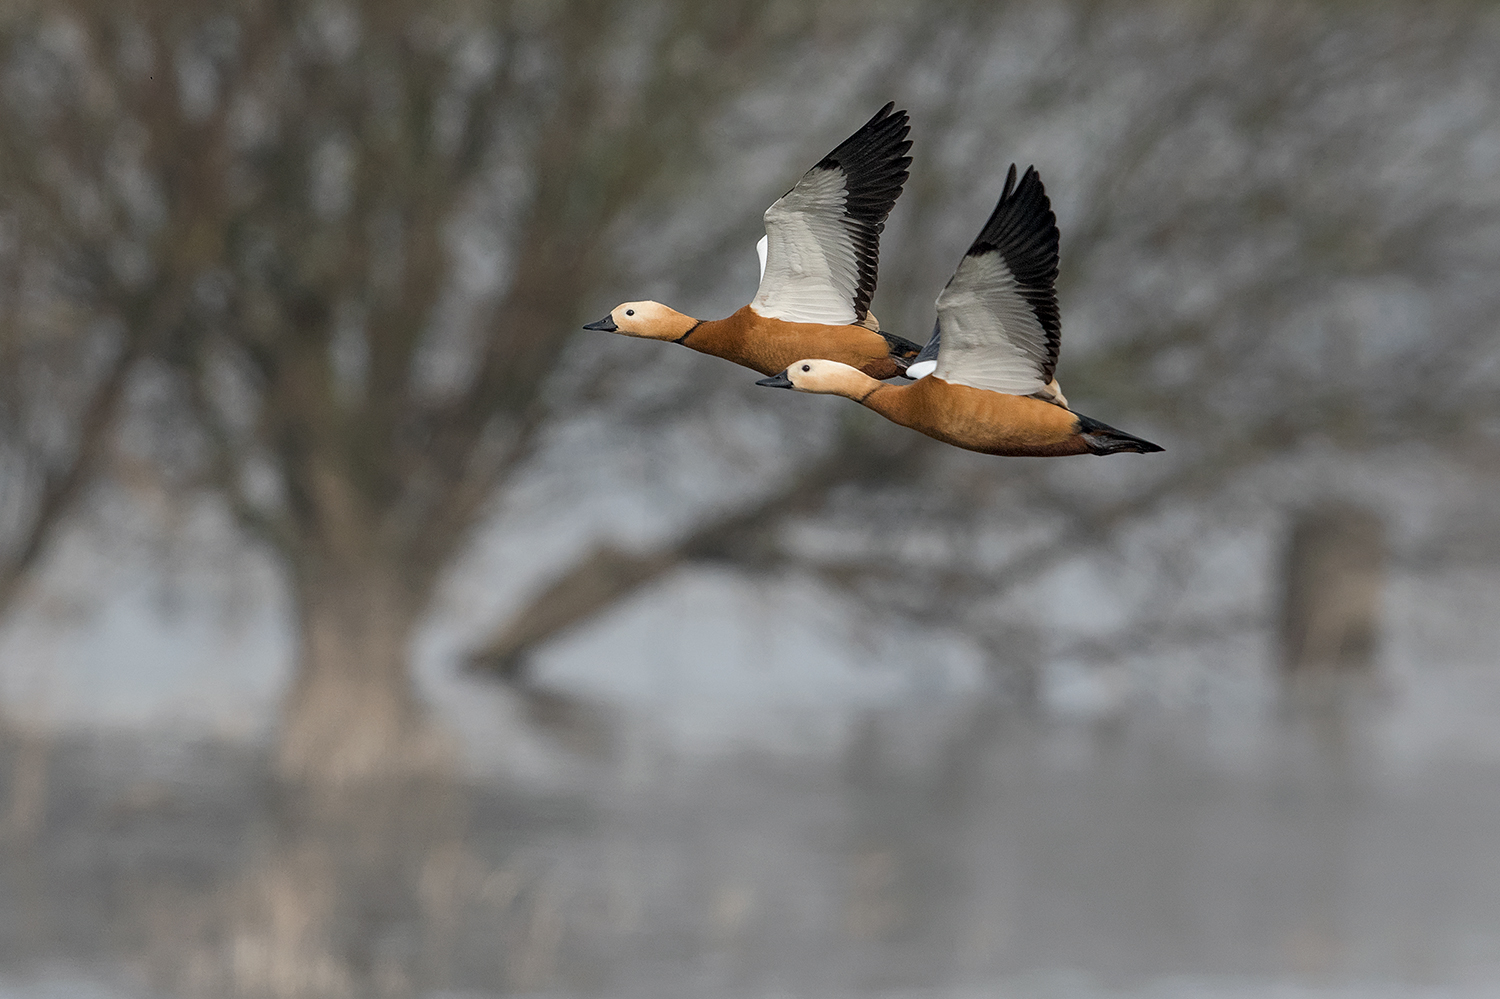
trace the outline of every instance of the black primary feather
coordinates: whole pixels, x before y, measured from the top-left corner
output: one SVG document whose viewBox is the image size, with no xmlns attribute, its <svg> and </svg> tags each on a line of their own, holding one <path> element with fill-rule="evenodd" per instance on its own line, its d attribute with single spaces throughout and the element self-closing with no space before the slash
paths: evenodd
<svg viewBox="0 0 1500 999">
<path fill-rule="evenodd" d="M 853 304 L 858 322 L 866 317 L 876 288 L 880 234 L 908 176 L 910 162 L 909 120 L 906 110 L 896 111 L 894 102 L 889 102 L 863 126 L 826 156 L 812 169 L 838 169 L 844 173 L 846 195 L 844 222 L 850 234 L 858 267 L 858 281 Z"/>
</svg>

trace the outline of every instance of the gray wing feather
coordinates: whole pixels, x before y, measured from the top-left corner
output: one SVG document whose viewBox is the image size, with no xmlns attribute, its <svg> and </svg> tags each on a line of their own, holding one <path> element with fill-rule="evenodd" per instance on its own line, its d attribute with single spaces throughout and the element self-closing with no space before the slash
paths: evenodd
<svg viewBox="0 0 1500 999">
<path fill-rule="evenodd" d="M 773 204 L 764 215 L 768 243 L 766 268 L 752 305 L 759 314 L 788 321 L 837 325 L 854 323 L 859 317 L 855 311 L 855 296 L 860 273 L 852 242 L 842 219 L 847 195 L 843 170 L 813 168 L 793 190 Z"/>
<path fill-rule="evenodd" d="M 1049 381 L 1043 375 L 1047 361 L 1047 336 L 1028 303 L 1020 294 L 1018 283 L 999 252 L 966 257 L 936 302 L 942 334 L 934 376 L 950 382 L 1010 394 L 1027 395 L 1044 389 Z"/>
<path fill-rule="evenodd" d="M 1059 239 L 1055 218 L 1036 169 L 1030 167 L 1017 185 L 1015 166 L 1011 167 L 995 210 L 936 302 L 942 334 L 935 376 L 951 382 L 1009 394 L 1028 395 L 1045 390 L 1052 381 L 1060 345 L 1060 321 L 1055 292 Z"/>
</svg>

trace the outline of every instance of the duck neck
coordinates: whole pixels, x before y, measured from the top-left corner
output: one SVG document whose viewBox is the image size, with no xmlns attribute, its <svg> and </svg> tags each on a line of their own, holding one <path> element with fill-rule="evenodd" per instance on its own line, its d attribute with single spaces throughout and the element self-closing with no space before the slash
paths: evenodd
<svg viewBox="0 0 1500 999">
<path fill-rule="evenodd" d="M 834 387 L 834 393 L 871 407 L 870 400 L 882 394 L 880 390 L 892 387 L 856 369 L 850 368 Z"/>
<path fill-rule="evenodd" d="M 668 308 L 663 307 L 663 316 L 654 322 L 650 334 L 651 338 L 677 343 L 682 343 L 702 324 L 700 320 Z"/>
<path fill-rule="evenodd" d="M 728 317 L 716 320 L 691 320 L 691 327 L 685 330 L 675 342 L 699 351 L 721 357 L 759 369 L 759 365 L 751 364 L 745 349 L 750 316 L 749 309 L 745 307 Z"/>
<path fill-rule="evenodd" d="M 895 385 L 877 381 L 870 377 L 870 384 L 863 389 L 860 394 L 849 397 L 894 422 L 906 424 L 902 417 L 906 408 L 905 403 L 910 402 L 906 397 L 913 386 L 908 385 Z"/>
</svg>

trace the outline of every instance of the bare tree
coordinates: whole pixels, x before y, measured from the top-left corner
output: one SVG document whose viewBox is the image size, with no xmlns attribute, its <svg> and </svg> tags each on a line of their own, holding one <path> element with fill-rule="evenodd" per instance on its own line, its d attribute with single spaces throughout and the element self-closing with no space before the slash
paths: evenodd
<svg viewBox="0 0 1500 999">
<path fill-rule="evenodd" d="M 1291 525 L 1283 558 L 1283 586 L 1280 635 L 1283 670 L 1294 674 L 1321 675 L 1368 672 L 1374 659 L 1379 633 L 1378 611 L 1383 579 L 1384 525 L 1380 518 L 1370 511 L 1347 503 L 1302 512 Z"/>
<path fill-rule="evenodd" d="M 579 319 L 580 299 L 609 262 L 603 239 L 623 213 L 692 159 L 699 125 L 784 38 L 795 38 L 820 12 L 770 16 L 753 3 L 450 4 L 424 10 L 407 4 L 147 3 L 124 7 L 86 1 L 10 20 L 5 185 L 31 225 L 92 279 L 77 322 L 113 321 L 120 343 L 90 415 L 107 412 L 139 344 L 150 344 L 154 364 L 176 374 L 177 396 L 156 422 L 166 460 L 226 496 L 241 522 L 275 550 L 286 567 L 298 615 L 299 665 L 278 744 L 282 775 L 344 778 L 421 758 L 423 722 L 408 679 L 407 642 L 444 568 L 492 493 L 528 454 L 547 415 L 547 376 Z M 76 475 L 51 491 L 73 492 Z"/>
<path fill-rule="evenodd" d="M 42 559 L 52 538 L 101 469 L 131 369 L 163 320 L 123 258 L 111 256 L 119 228 L 130 228 L 129 208 L 120 186 L 107 183 L 70 187 L 66 164 L 46 152 L 27 164 L 14 140 L 0 145 L 0 615 L 11 607 L 29 573 Z M 35 91 L 61 87 L 38 66 L 21 59 L 10 75 L 5 112 L 8 133 L 21 132 L 35 122 L 24 112 Z M 70 39 L 55 36 L 43 44 L 66 51 Z"/>
<path fill-rule="evenodd" d="M 1411 132 L 1440 94 L 1415 80 L 1488 81 L 1482 9 L 1460 4 L 1416 34 L 1409 13 L 1392 7 L 1360 23 L 1346 51 L 1322 45 L 1340 14 L 1315 5 L 1208 6 L 1183 19 L 1170 4 L 1129 13 L 1111 4 L 953 4 L 922 11 L 920 32 L 891 10 L 871 18 L 832 3 L 797 13 L 745 4 L 457 4 L 417 12 L 402 4 L 141 3 L 126 9 L 83 1 L 55 11 L 21 11 L 6 21 L 5 190 L 23 256 L 87 278 L 70 323 L 108 338 L 115 365 L 143 353 L 178 386 L 155 434 L 167 461 L 225 495 L 242 522 L 281 556 L 298 611 L 299 665 L 278 748 L 283 774 L 353 775 L 416 756 L 423 724 L 408 678 L 406 643 L 452 557 L 497 489 L 516 479 L 563 403 L 647 428 L 699 417 L 729 373 L 665 385 L 644 406 L 564 350 L 571 328 L 599 308 L 580 302 L 620 260 L 611 242 L 665 223 L 642 207 L 707 162 L 715 122 L 745 93 L 790 112 L 837 73 L 913 92 L 918 157 L 911 190 L 887 233 L 880 312 L 891 330 L 927 329 L 929 302 L 992 196 L 977 180 L 1027 157 L 1041 164 L 1063 222 L 1064 381 L 1070 394 L 1115 420 L 1153 421 L 1172 451 L 1148 486 L 1120 497 L 1078 488 L 1077 472 L 971 459 L 870 423 L 802 464 L 823 463 L 682 531 L 656 552 L 587 555 L 487 656 L 503 663 L 685 560 L 708 557 L 816 573 L 875 602 L 943 616 L 986 641 L 997 599 L 1038 564 L 1117 537 L 1172 497 L 1188 496 L 1307 438 L 1332 432 L 1353 445 L 1402 439 L 1443 424 L 1446 447 L 1481 447 L 1497 389 L 1482 376 L 1485 293 L 1468 262 L 1492 243 L 1494 211 L 1466 194 L 1469 126 Z M 866 522 L 835 559 L 808 557 L 779 543 L 788 526 L 853 513 Z M 1379 341 L 1357 318 L 1368 303 L 1429 309 L 1437 345 Z M 1373 169 L 1409 133 L 1437 182 L 1410 193 L 1399 177 Z M 938 533 L 954 555 L 939 566 L 892 557 L 891 536 L 919 528 Z M 1405 92 L 1370 106 L 1363 67 L 1404 67 Z M 692 214 L 699 256 L 749 229 Z M 1032 537 L 999 561 L 980 559 L 974 537 Z M 96 376 L 104 413 L 125 375 Z M 886 497 L 873 513 L 846 485 Z M 809 412 L 766 399 L 765 412 Z"/>
</svg>

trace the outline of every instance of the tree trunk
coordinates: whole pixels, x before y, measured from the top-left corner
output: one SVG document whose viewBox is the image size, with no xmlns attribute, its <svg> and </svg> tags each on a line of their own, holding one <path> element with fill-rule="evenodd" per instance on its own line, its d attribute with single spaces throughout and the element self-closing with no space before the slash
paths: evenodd
<svg viewBox="0 0 1500 999">
<path fill-rule="evenodd" d="M 1368 671 L 1372 666 L 1377 643 L 1384 557 L 1384 525 L 1377 513 L 1343 502 L 1301 512 L 1294 520 L 1287 546 L 1283 570 L 1282 617 L 1281 639 L 1283 668 L 1290 674 L 1324 671 Z"/>
<path fill-rule="evenodd" d="M 448 748 L 427 719 L 411 682 L 408 648 L 423 600 L 404 585 L 398 571 L 366 561 L 361 564 L 301 572 L 294 588 L 300 631 L 296 674 L 284 707 L 276 754 L 276 775 L 288 782 L 345 785 L 448 767 Z"/>
<path fill-rule="evenodd" d="M 1380 601 L 1384 572 L 1384 523 L 1376 513 L 1351 503 L 1338 503 L 1300 512 L 1291 525 L 1282 567 L 1281 656 L 1289 703 L 1318 712 L 1339 711 L 1363 703 L 1363 694 L 1376 690 L 1372 684 L 1380 627 Z"/>
<path fill-rule="evenodd" d="M 275 782 L 268 787 L 265 836 L 245 873 L 220 898 L 219 920 L 196 949 L 174 954 L 166 969 L 182 993 L 252 999 L 405 999 L 422 993 L 425 980 L 443 981 L 452 933 L 446 900 L 425 889 L 435 865 L 462 854 L 465 814 L 456 771 L 457 757 L 423 709 L 410 676 L 408 648 L 425 599 L 396 559 L 349 553 L 375 546 L 375 531 L 342 535 L 343 546 L 306 539 L 291 569 L 299 626 L 298 660 L 275 750 Z"/>
</svg>

